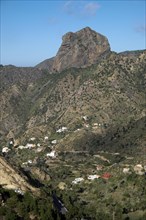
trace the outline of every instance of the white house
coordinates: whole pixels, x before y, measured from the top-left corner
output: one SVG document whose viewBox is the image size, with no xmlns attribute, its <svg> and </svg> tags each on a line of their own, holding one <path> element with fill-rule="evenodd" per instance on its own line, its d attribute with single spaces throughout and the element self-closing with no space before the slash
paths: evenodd
<svg viewBox="0 0 146 220">
<path fill-rule="evenodd" d="M 80 183 L 80 182 L 84 181 L 84 178 L 80 177 L 79 178 L 75 178 L 75 180 L 71 182 L 74 184 Z"/>
<path fill-rule="evenodd" d="M 50 143 L 54 144 L 57 144 L 57 140 L 54 140 Z"/>
<path fill-rule="evenodd" d="M 44 139 L 46 141 L 50 138 L 47 136 L 45 136 Z"/>
<path fill-rule="evenodd" d="M 86 122 L 88 119 L 88 117 L 86 116 L 82 116 L 82 117 Z"/>
<path fill-rule="evenodd" d="M 27 148 L 25 146 L 21 145 L 17 147 L 19 148 L 17 149 L 22 149 L 20 150 Z"/>
<path fill-rule="evenodd" d="M 12 141 L 10 141 L 9 144 L 12 145 L 15 143 Z"/>
<path fill-rule="evenodd" d="M 34 162 L 31 160 L 26 161 L 28 162 L 23 162 L 22 165 L 26 165 L 31 164 Z"/>
<path fill-rule="evenodd" d="M 7 147 L 3 147 L 5 148 L 2 148 L 2 153 L 7 153 L 11 150 Z"/>
<path fill-rule="evenodd" d="M 123 173 L 126 174 L 130 174 L 130 168 L 123 168 Z"/>
<path fill-rule="evenodd" d="M 30 149 L 35 147 L 36 145 L 35 144 L 27 143 L 25 147 Z"/>
<path fill-rule="evenodd" d="M 55 132 L 59 133 L 67 131 L 67 127 L 63 127 L 59 129 Z"/>
<path fill-rule="evenodd" d="M 100 178 L 100 175 L 89 175 L 88 178 L 88 180 L 92 180 Z"/>
<path fill-rule="evenodd" d="M 134 166 L 134 169 L 135 173 L 139 175 L 143 175 L 144 174 L 143 170 L 143 166 L 140 164 L 138 164 Z"/>
<path fill-rule="evenodd" d="M 36 153 L 37 151 L 38 153 L 44 150 L 42 149 L 44 148 L 40 147 L 36 149 Z"/>
<path fill-rule="evenodd" d="M 61 133 L 62 131 L 62 129 L 59 129 L 55 132 L 57 133 Z"/>
<path fill-rule="evenodd" d="M 96 167 L 96 171 L 97 170 L 99 171 L 103 169 L 103 166 L 101 165 L 97 165 Z"/>
<path fill-rule="evenodd" d="M 51 152 L 46 154 L 47 157 L 56 158 L 56 152 L 55 151 L 51 151 Z"/>
<path fill-rule="evenodd" d="M 28 163 L 27 162 L 23 162 L 22 165 L 27 165 Z"/>
<path fill-rule="evenodd" d="M 34 137 L 30 138 L 30 141 L 35 141 L 36 139 L 37 138 Z"/>
</svg>

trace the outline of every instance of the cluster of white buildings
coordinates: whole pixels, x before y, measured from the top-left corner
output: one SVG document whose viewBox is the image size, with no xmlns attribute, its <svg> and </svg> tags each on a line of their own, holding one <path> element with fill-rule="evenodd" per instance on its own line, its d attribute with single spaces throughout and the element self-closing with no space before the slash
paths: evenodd
<svg viewBox="0 0 146 220">
<path fill-rule="evenodd" d="M 83 179 L 85 178 L 79 177 L 78 178 L 74 178 L 76 179 L 72 181 L 72 184 L 77 184 L 85 180 Z M 100 175 L 88 175 L 87 179 L 90 180 L 94 180 L 100 178 Z"/>
<path fill-rule="evenodd" d="M 59 133 L 66 132 L 68 130 L 67 127 L 63 127 L 59 129 L 55 132 L 57 133 Z"/>
<path fill-rule="evenodd" d="M 22 195 L 24 195 L 24 192 L 20 189 L 15 189 L 14 191 L 19 194 Z"/>
<path fill-rule="evenodd" d="M 146 171 L 146 166 L 142 166 L 141 164 L 138 164 L 133 167 L 134 172 L 138 175 L 144 175 Z M 132 168 L 130 167 L 127 167 L 123 168 L 123 173 L 126 174 L 131 174 L 132 172 Z"/>
<path fill-rule="evenodd" d="M 132 173 L 132 169 L 137 175 L 144 175 L 146 172 L 146 165 L 142 166 L 141 164 L 138 164 L 136 165 L 131 168 L 132 167 L 127 167 L 123 168 L 123 173 L 126 174 L 130 174 Z M 94 175 L 88 175 L 87 178 L 88 180 L 92 180 L 99 179 L 101 177 L 102 179 L 102 176 L 96 174 Z M 85 178 L 80 177 L 78 178 L 74 178 L 76 179 L 72 181 L 72 184 L 77 184 L 85 180 L 83 179 Z M 100 164 L 98 168 L 97 166 L 97 170 L 102 170 L 102 168 L 103 168 Z"/>
<path fill-rule="evenodd" d="M 33 164 L 33 161 L 31 160 L 26 161 L 28 162 L 23 162 L 22 165 L 29 165 Z"/>
<path fill-rule="evenodd" d="M 36 147 L 36 145 L 31 143 L 27 143 L 24 147 L 23 145 L 18 146 L 18 149 L 22 149 L 20 150 L 25 149 L 30 149 Z"/>
</svg>

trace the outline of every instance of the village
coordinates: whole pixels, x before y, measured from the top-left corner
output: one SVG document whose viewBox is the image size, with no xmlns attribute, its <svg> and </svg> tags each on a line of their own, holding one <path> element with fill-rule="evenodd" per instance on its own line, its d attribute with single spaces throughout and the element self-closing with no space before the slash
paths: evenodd
<svg viewBox="0 0 146 220">
<path fill-rule="evenodd" d="M 145 193 L 146 163 L 145 156 L 142 154 L 123 154 L 122 152 L 103 150 L 98 150 L 90 151 L 84 148 L 74 149 L 69 147 L 68 137 L 71 138 L 76 138 L 85 132 L 89 132 L 91 131 L 96 134 L 104 134 L 109 125 L 107 121 L 91 121 L 87 115 L 81 117 L 82 126 L 75 128 L 72 132 L 67 126 L 63 125 L 56 128 L 53 134 L 49 133 L 49 132 L 40 137 L 33 135 L 28 137 L 21 141 L 17 139 L 13 138 L 8 139 L 6 144 L 1 147 L 1 155 L 15 166 L 20 168 L 22 172 L 23 172 L 30 177 L 32 182 L 38 181 L 37 183 L 40 188 L 43 186 L 42 190 L 46 192 L 48 189 L 56 192 L 58 197 L 62 198 L 68 211 L 69 209 L 67 198 L 73 197 L 77 201 L 78 207 L 83 204 L 92 217 L 93 209 L 100 211 L 99 207 L 97 207 L 97 201 L 101 204 L 103 209 L 109 211 L 113 208 L 113 214 L 116 210 L 124 216 L 134 219 L 133 216 L 138 215 L 139 217 L 139 208 L 143 210 L 145 202 L 141 202 L 138 198 L 141 197 L 145 201 L 144 197 Z M 15 187 L 13 189 L 16 194 L 24 196 L 25 192 L 19 188 Z M 116 134 L 112 138 L 116 141 Z M 141 211 L 141 216 L 145 212 Z M 124 207 L 120 209 L 119 207 Z"/>
<path fill-rule="evenodd" d="M 62 184 L 59 184 L 61 177 L 54 181 L 57 182 L 60 189 L 64 189 L 68 184 L 74 185 L 81 184 L 100 179 L 108 180 L 114 178 L 117 174 L 128 175 L 134 174 L 142 176 L 142 175 L 146 175 L 146 161 L 137 162 L 134 157 L 125 157 L 121 162 L 117 163 L 115 162 L 115 158 L 120 156 L 120 153 L 112 153 L 100 151 L 93 155 L 90 155 L 88 151 L 61 151 L 55 146 L 62 140 L 56 139 L 50 140 L 49 136 L 45 135 L 40 141 L 35 137 L 30 137 L 28 141 L 25 145 L 18 144 L 18 141 L 11 138 L 6 146 L 2 147 L 1 154 L 5 157 L 10 156 L 12 151 L 16 162 L 17 161 L 22 168 L 29 170 L 33 167 L 40 165 L 40 160 L 43 165 L 43 169 L 46 169 L 49 176 L 51 177 L 49 181 L 53 182 L 53 176 L 58 174 L 54 174 L 65 168 L 68 172 L 70 174 L 66 176 L 67 182 L 61 181 Z M 68 127 L 63 126 L 56 130 L 56 134 L 60 134 L 62 133 L 66 135 L 68 132 Z M 102 123 L 93 123 L 93 129 L 100 128 L 102 127 Z M 84 124 L 84 128 L 89 126 L 87 123 L 88 119 L 87 116 L 83 116 Z M 78 132 L 82 129 L 78 129 L 73 132 Z M 83 168 L 86 167 L 86 169 Z"/>
<path fill-rule="evenodd" d="M 12 164 L 20 169 L 25 175 L 29 176 L 32 183 L 37 181 L 37 186 L 44 191 L 47 192 L 48 189 L 56 192 L 58 197 L 63 199 L 67 211 L 71 209 L 68 204 L 72 199 L 68 201 L 67 198 L 73 197 L 75 201 L 78 201 L 77 206 L 82 206 L 84 203 L 85 209 L 91 216 L 94 214 L 93 209 L 100 213 L 100 207 L 96 206 L 99 202 L 103 209 L 110 213 L 110 209 L 111 209 L 119 215 L 119 213 L 123 216 L 133 219 L 133 216 L 139 216 L 139 208 L 141 216 L 144 214 L 145 194 L 146 162 L 144 154 L 123 154 L 122 152 L 103 150 L 98 150 L 90 151 L 86 149 L 77 148 L 75 149 L 68 147 L 68 137 L 70 138 L 79 136 L 83 133 L 92 131 L 93 133 L 104 134 L 108 126 L 107 121 L 94 121 L 90 122 L 89 116 L 82 116 L 81 118 L 82 126 L 76 128 L 72 131 L 65 125 L 56 128 L 54 134 L 47 133 L 40 137 L 33 135 L 21 141 L 17 139 L 13 138 L 8 139 L 6 144 L 1 147 L 1 155 Z M 17 187 L 13 187 L 14 192 L 18 195 L 25 196 L 25 192 Z M 114 135 L 112 140 L 116 140 L 116 135 Z M 123 207 L 120 210 L 119 207 Z"/>
</svg>

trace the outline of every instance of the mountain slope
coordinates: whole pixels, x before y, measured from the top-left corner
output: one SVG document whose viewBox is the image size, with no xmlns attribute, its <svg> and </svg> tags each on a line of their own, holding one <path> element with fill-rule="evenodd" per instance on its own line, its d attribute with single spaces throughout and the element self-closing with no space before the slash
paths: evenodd
<svg viewBox="0 0 146 220">
<path fill-rule="evenodd" d="M 93 66 L 86 68 L 74 68 L 66 70 L 60 73 L 55 73 L 50 75 L 48 71 L 41 71 L 37 69 L 31 69 L 27 72 L 23 72 L 18 67 L 17 70 L 22 77 L 18 80 L 18 73 L 14 74 L 15 68 L 12 70 L 13 80 L 3 78 L 7 67 L 1 68 L 1 74 L 4 88 L 1 94 L 1 108 L 2 132 L 9 136 L 9 132 L 13 131 L 14 134 L 19 134 L 21 131 L 31 135 L 37 131 L 38 136 L 41 132 L 45 133 L 51 131 L 54 127 L 54 132 L 61 126 L 67 126 L 71 131 L 78 127 L 83 126 L 84 122 L 82 116 L 87 115 L 89 120 L 89 124 L 98 123 L 105 123 L 110 127 L 116 125 L 126 124 L 133 119 L 133 120 L 137 120 L 145 115 L 145 98 L 146 56 L 145 50 L 143 51 L 133 58 L 114 53 L 112 53 L 105 59 L 103 59 Z"/>
</svg>

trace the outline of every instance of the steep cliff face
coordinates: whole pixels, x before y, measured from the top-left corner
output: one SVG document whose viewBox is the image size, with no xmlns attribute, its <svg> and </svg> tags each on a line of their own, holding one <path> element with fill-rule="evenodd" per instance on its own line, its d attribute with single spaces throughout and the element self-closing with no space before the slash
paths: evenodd
<svg viewBox="0 0 146 220">
<path fill-rule="evenodd" d="M 27 182 L 23 176 L 19 174 L 18 173 L 11 165 L 9 165 L 7 161 L 1 157 L 0 158 L 0 185 L 3 187 L 7 189 L 20 190 L 23 192 L 30 191 L 37 194 L 39 193 L 39 191 L 38 189 L 33 187 L 28 183 Z"/>
<path fill-rule="evenodd" d="M 63 36 L 62 41 L 61 47 L 59 49 L 55 57 L 45 61 L 37 65 L 37 67 L 43 69 L 47 69 L 51 72 L 59 72 L 65 69 L 72 67 L 77 67 L 77 68 L 90 66 L 98 61 L 100 57 L 106 54 L 110 51 L 110 46 L 108 41 L 106 37 L 94 31 L 88 27 L 85 28 L 75 33 L 71 32 L 68 33 Z"/>
<path fill-rule="evenodd" d="M 110 47 L 107 38 L 102 35 L 97 33 L 89 28 L 85 28 L 75 33 L 70 32 L 64 35 L 62 39 L 63 41 L 61 46 L 57 54 L 53 64 L 53 68 L 57 70 L 59 72 L 63 70 L 64 69 L 71 67 L 85 67 L 95 63 L 99 58 L 102 55 L 110 51 Z"/>
</svg>

